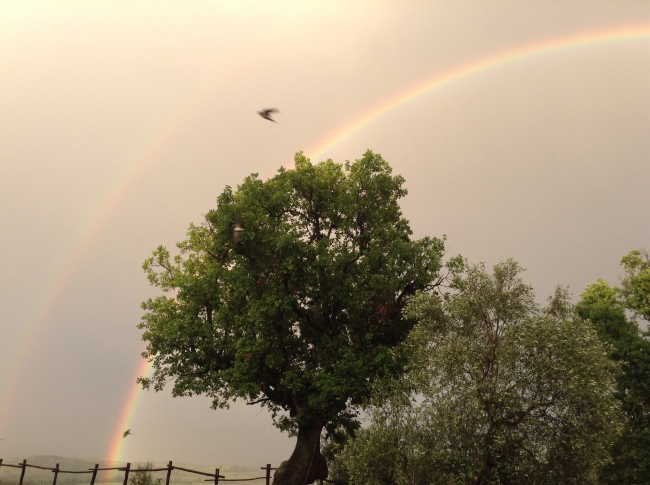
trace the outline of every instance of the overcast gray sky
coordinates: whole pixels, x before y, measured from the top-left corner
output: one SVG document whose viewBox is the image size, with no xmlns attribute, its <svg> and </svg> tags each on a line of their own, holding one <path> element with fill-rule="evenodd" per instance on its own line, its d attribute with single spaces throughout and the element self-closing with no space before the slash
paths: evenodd
<svg viewBox="0 0 650 485">
<path fill-rule="evenodd" d="M 190 221 L 199 223 L 225 185 L 235 186 L 252 171 L 268 178 L 300 149 L 308 155 L 350 121 L 437 74 L 517 47 L 576 35 L 639 27 L 650 33 L 650 2 L 505 2 L 375 2 L 50 1 L 0 1 L 0 427 L 0 458 L 45 454 L 107 458 L 140 362 L 140 302 L 157 293 L 148 284 L 140 264 L 160 244 L 171 247 L 183 238 Z M 523 58 L 464 78 L 405 104 L 358 130 L 319 156 L 340 162 L 359 158 L 367 148 L 380 153 L 405 179 L 409 194 L 401 205 L 417 237 L 447 235 L 449 253 L 492 264 L 512 256 L 528 269 L 525 275 L 543 301 L 557 284 L 569 285 L 575 297 L 598 277 L 617 283 L 620 257 L 632 249 L 650 246 L 650 34 L 634 41 L 613 41 Z M 126 461 L 159 460 L 258 466 L 287 459 L 294 442 L 273 428 L 266 412 L 239 404 L 226 411 L 212 411 L 203 397 L 173 399 L 168 391 L 141 397 L 122 455 Z M 277 125 L 259 118 L 257 109 L 278 107 Z"/>
</svg>

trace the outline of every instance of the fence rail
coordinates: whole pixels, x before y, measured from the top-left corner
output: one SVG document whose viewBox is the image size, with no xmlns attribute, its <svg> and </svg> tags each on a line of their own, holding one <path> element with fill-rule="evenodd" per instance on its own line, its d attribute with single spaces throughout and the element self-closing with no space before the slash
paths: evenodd
<svg viewBox="0 0 650 485">
<path fill-rule="evenodd" d="M 92 474 L 90 485 L 94 485 L 99 471 L 117 470 L 125 473 L 123 485 L 128 485 L 128 480 L 131 469 L 131 462 L 127 463 L 124 467 L 106 467 L 100 468 L 98 464 L 86 470 L 60 470 L 58 462 L 54 468 L 28 464 L 25 458 L 19 465 L 4 463 L 0 457 L 0 467 L 9 467 L 21 469 L 19 485 L 23 485 L 26 469 L 29 467 L 45 470 L 49 470 L 54 473 L 53 481 L 52 485 L 56 485 L 58 474 L 62 473 L 71 474 Z M 272 468 L 270 463 L 260 469 L 266 471 L 265 476 L 251 478 L 237 479 L 229 479 L 220 474 L 220 469 L 215 467 L 215 473 L 209 473 L 182 467 L 174 466 L 172 461 L 169 461 L 167 466 L 162 468 L 155 468 L 142 470 L 148 472 L 156 472 L 165 471 L 167 472 L 165 485 L 170 485 L 171 474 L 173 470 L 178 470 L 205 476 L 212 477 L 212 479 L 206 479 L 205 482 L 213 482 L 217 485 L 221 482 L 235 481 L 247 481 L 265 479 L 266 485 L 270 485 L 271 475 L 271 470 L 277 470 L 277 468 Z"/>
</svg>

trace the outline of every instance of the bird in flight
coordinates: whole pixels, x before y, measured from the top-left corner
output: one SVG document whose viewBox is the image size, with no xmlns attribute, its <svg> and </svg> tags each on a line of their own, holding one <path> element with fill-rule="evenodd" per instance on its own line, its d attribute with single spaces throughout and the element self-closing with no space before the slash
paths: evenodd
<svg viewBox="0 0 650 485">
<path fill-rule="evenodd" d="M 123 434 L 123 438 L 125 438 L 129 435 L 131 435 L 134 433 L 131 433 L 131 429 L 127 429 Z"/>
<path fill-rule="evenodd" d="M 240 233 L 244 231 L 244 229 L 241 224 L 241 220 L 237 219 L 235 223 L 233 231 L 233 235 L 234 243 L 238 244 L 240 236 Z"/>
<path fill-rule="evenodd" d="M 267 109 L 259 111 L 258 112 L 259 115 L 263 118 L 270 121 L 278 123 L 271 117 L 272 112 L 273 113 L 279 113 L 279 110 L 278 110 L 274 108 L 270 108 L 272 109 Z"/>
</svg>

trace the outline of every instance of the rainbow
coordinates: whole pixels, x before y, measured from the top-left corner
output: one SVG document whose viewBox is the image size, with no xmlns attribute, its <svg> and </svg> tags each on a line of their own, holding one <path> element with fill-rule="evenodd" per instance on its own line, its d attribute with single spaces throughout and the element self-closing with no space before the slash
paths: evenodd
<svg viewBox="0 0 650 485">
<path fill-rule="evenodd" d="M 477 59 L 435 75 L 400 92 L 377 105 L 351 119 L 326 136 L 311 149 L 306 152 L 309 157 L 316 159 L 322 156 L 329 150 L 380 118 L 400 107 L 420 97 L 442 88 L 462 79 L 511 63 L 559 51 L 604 44 L 640 40 L 650 40 L 650 25 L 642 25 L 581 34 L 548 40 L 501 52 Z M 111 449 L 110 456 L 113 461 L 118 461 L 122 454 L 121 447 L 125 441 L 121 439 L 121 433 L 130 426 L 130 419 L 134 414 L 138 404 L 138 392 L 133 390 L 126 401 Z M 150 370 L 143 364 L 142 369 Z M 145 375 L 144 370 L 140 375 Z"/>
<path fill-rule="evenodd" d="M 127 165 L 121 177 L 112 185 L 107 194 L 93 209 L 90 216 L 77 232 L 74 245 L 59 260 L 38 301 L 38 305 L 19 336 L 3 380 L 0 384 L 0 430 L 9 413 L 10 397 L 18 386 L 20 372 L 28 356 L 26 350 L 29 342 L 33 340 L 37 328 L 45 323 L 89 248 L 124 195 L 155 162 L 163 148 L 172 140 L 175 133 L 195 112 L 207 91 L 215 88 L 209 86 L 198 94 L 157 131 Z M 425 95 L 467 78 L 504 65 L 557 52 L 592 46 L 650 39 L 650 23 L 589 32 L 547 40 L 514 48 L 479 58 L 437 74 L 413 85 L 352 118 L 330 133 L 305 153 L 312 158 L 322 157 L 326 152 L 383 116 Z M 132 383 L 118 420 L 108 453 L 112 461 L 120 461 L 125 441 L 122 437 L 123 431 L 131 427 L 142 392 L 136 384 Z M 150 370 L 150 363 L 144 361 L 139 364 L 136 375 L 146 375 Z"/>
<path fill-rule="evenodd" d="M 473 60 L 432 76 L 402 91 L 354 117 L 326 136 L 306 153 L 313 158 L 319 158 L 329 150 L 380 118 L 401 107 L 425 95 L 477 74 L 509 64 L 557 52 L 598 45 L 650 39 L 650 24 L 646 24 L 593 32 L 583 33 L 547 40 L 510 49 Z"/>
<path fill-rule="evenodd" d="M 130 389 L 118 420 L 117 427 L 109 449 L 108 460 L 111 464 L 116 464 L 122 461 L 126 440 L 123 436 L 124 431 L 131 428 L 135 416 L 140 402 L 143 391 L 140 385 L 133 383 Z M 141 376 L 146 376 L 150 373 L 152 366 L 148 360 L 143 360 L 138 367 L 133 380 Z"/>
</svg>

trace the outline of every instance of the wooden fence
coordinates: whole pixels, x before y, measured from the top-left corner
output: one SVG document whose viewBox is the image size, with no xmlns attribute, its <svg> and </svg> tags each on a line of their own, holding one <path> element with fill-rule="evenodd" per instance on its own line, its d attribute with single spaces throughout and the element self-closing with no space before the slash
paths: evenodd
<svg viewBox="0 0 650 485">
<path fill-rule="evenodd" d="M 92 474 L 91 478 L 90 485 L 94 485 L 99 471 L 108 471 L 113 470 L 122 471 L 125 473 L 123 485 L 128 485 L 129 474 L 132 470 L 131 463 L 127 463 L 125 467 L 114 467 L 100 468 L 99 464 L 95 464 L 94 468 L 79 471 L 63 470 L 59 468 L 58 462 L 55 468 L 46 467 L 28 464 L 25 458 L 21 464 L 16 465 L 3 463 L 3 459 L 0 459 L 0 467 L 4 466 L 21 469 L 19 485 L 23 485 L 26 470 L 28 467 L 45 470 L 49 470 L 54 473 L 52 485 L 57 485 L 58 474 L 62 473 L 73 474 Z M 179 470 L 200 475 L 211 477 L 210 479 L 205 479 L 206 482 L 212 482 L 217 485 L 221 482 L 232 481 L 248 481 L 266 479 L 266 485 L 270 485 L 271 475 L 271 471 L 278 468 L 271 468 L 271 464 L 267 464 L 266 467 L 261 467 L 261 470 L 265 470 L 265 476 L 260 477 L 237 479 L 229 479 L 219 473 L 220 469 L 216 468 L 214 473 L 208 473 L 181 467 L 174 466 L 171 460 L 165 468 L 140 469 L 146 472 L 153 472 L 166 471 L 166 485 L 170 485 L 171 474 L 173 470 Z M 141 471 L 137 469 L 134 471 Z"/>
</svg>

